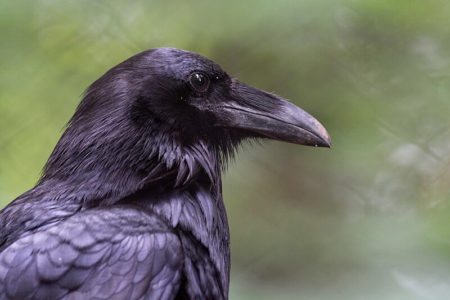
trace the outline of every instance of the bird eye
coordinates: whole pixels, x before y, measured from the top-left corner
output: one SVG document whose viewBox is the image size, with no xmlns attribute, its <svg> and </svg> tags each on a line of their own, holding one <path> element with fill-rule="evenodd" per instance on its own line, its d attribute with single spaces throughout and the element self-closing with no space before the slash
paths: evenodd
<svg viewBox="0 0 450 300">
<path fill-rule="evenodd" d="M 195 91 L 200 92 L 204 92 L 209 88 L 209 84 L 210 82 L 208 77 L 202 73 L 199 73 L 197 72 L 190 75 L 189 80 L 190 84 Z"/>
</svg>

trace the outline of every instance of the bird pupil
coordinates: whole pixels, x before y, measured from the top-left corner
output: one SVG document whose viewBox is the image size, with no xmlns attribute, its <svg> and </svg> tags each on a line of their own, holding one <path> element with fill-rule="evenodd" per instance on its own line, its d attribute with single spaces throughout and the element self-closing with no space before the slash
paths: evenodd
<svg viewBox="0 0 450 300">
<path fill-rule="evenodd" d="M 203 75 L 197 73 L 195 76 L 197 81 L 199 84 L 200 85 L 201 85 L 205 82 L 204 81 Z"/>
<path fill-rule="evenodd" d="M 208 89 L 209 85 L 209 81 L 208 77 L 201 73 L 193 73 L 190 77 L 190 83 L 193 89 L 198 92 L 204 92 Z"/>
</svg>

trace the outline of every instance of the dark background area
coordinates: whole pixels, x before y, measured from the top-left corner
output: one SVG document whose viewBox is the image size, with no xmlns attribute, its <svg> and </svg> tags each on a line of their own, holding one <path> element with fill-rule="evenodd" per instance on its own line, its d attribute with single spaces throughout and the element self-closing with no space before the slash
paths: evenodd
<svg viewBox="0 0 450 300">
<path fill-rule="evenodd" d="M 55 1 L 51 0 L 17 1 L 0 0 L 0 203 L 2 207 L 35 184 L 42 168 L 88 85 L 113 66 L 131 56 L 148 48 L 170 46 L 197 52 L 218 62 L 227 72 L 256 87 L 274 92 L 289 99 L 314 115 L 326 126 L 334 142 L 331 150 L 302 147 L 275 142 L 244 146 L 224 179 L 224 195 L 230 221 L 232 254 L 231 299 L 450 299 L 450 3 L 446 0 L 397 0 L 209 1 Z"/>
</svg>

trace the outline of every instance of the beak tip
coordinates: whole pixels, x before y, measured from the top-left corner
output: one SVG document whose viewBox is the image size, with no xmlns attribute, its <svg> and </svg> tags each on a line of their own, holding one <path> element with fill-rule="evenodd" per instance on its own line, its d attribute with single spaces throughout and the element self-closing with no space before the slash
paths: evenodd
<svg viewBox="0 0 450 300">
<path fill-rule="evenodd" d="M 332 144 L 330 139 L 328 135 L 326 138 L 321 138 L 319 142 L 315 144 L 315 147 L 321 147 L 332 148 Z"/>
<path fill-rule="evenodd" d="M 316 120 L 317 119 L 312 118 L 312 123 L 316 126 L 312 127 L 316 130 L 313 131 L 317 138 L 318 142 L 319 143 L 315 145 L 318 147 L 323 147 L 332 148 L 332 145 L 330 136 L 324 126 Z"/>
</svg>

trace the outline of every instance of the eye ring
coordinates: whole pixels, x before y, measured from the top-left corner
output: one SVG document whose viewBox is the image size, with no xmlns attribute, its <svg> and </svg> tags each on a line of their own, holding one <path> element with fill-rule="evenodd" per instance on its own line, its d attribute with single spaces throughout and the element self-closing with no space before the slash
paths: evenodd
<svg viewBox="0 0 450 300">
<path fill-rule="evenodd" d="M 193 90 L 197 92 L 204 92 L 208 90 L 210 84 L 210 80 L 207 75 L 201 72 L 193 72 L 189 77 L 189 82 Z"/>
</svg>

